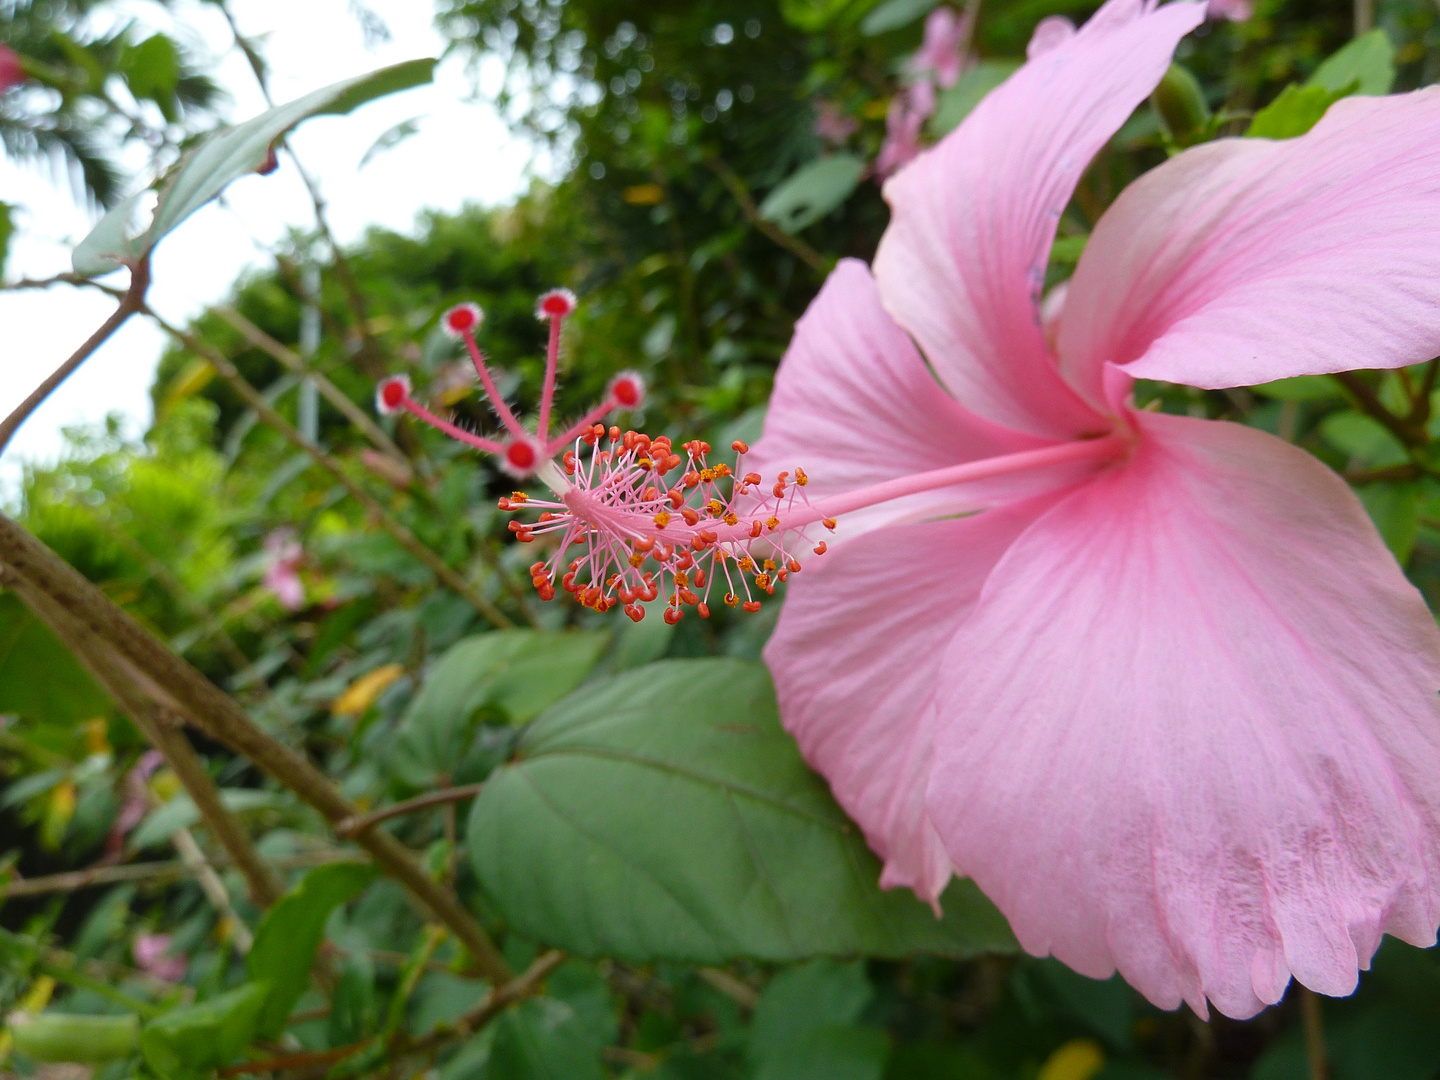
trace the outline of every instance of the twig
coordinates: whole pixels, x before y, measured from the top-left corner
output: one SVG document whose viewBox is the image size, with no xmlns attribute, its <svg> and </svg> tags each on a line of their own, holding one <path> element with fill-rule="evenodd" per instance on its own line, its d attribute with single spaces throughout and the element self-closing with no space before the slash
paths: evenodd
<svg viewBox="0 0 1440 1080">
<path fill-rule="evenodd" d="M 427 1053 L 457 1039 L 463 1039 L 481 1028 L 507 1007 L 536 993 L 544 979 L 565 960 L 566 955 L 558 950 L 550 950 L 538 957 L 525 972 L 508 983 L 491 990 L 477 1006 L 448 1025 L 442 1025 L 424 1037 L 414 1040 L 403 1040 L 399 1048 L 401 1052 L 409 1054 Z"/>
<path fill-rule="evenodd" d="M 23 423 L 49 395 L 83 364 L 86 359 L 118 330 L 130 317 L 144 307 L 144 296 L 150 280 L 149 262 L 143 258 L 131 267 L 131 284 L 118 306 L 97 330 L 0 423 L 0 453 L 5 448 Z"/>
<path fill-rule="evenodd" d="M 308 1066 L 333 1064 L 352 1056 L 370 1045 L 371 1039 L 324 1051 L 299 1052 L 261 1060 L 240 1063 L 220 1068 L 216 1075 L 223 1078 L 262 1073 L 274 1073 Z"/>
<path fill-rule="evenodd" d="M 1324 1037 L 1320 997 L 1306 986 L 1299 986 L 1299 993 L 1305 1044 L 1310 1080 L 1329 1080 L 1329 1069 Z"/>
<path fill-rule="evenodd" d="M 1354 0 L 1353 11 L 1354 36 L 1358 37 L 1372 30 L 1374 19 L 1373 0 Z"/>
<path fill-rule="evenodd" d="M 385 432 L 337 386 L 322 374 L 310 368 L 302 357 L 271 336 L 229 305 L 220 305 L 212 309 L 235 328 L 250 343 L 293 371 L 304 375 L 314 382 L 320 394 L 348 419 L 383 453 L 408 469 L 409 463 L 403 452 Z"/>
<path fill-rule="evenodd" d="M 721 993 L 729 997 L 747 1011 L 753 1011 L 758 1004 L 759 994 L 745 982 L 725 971 L 714 968 L 698 968 L 696 972 L 699 977 Z"/>
<path fill-rule="evenodd" d="M 0 560 L 50 597 L 142 672 L 178 713 L 295 792 L 333 824 L 356 816 L 358 810 L 310 760 L 257 726 L 239 704 L 145 630 L 97 588 L 31 534 L 0 513 Z M 486 932 L 453 893 L 431 878 L 414 854 L 384 830 L 370 830 L 356 841 L 432 915 L 451 929 L 469 951 L 479 971 L 497 987 L 510 982 L 514 977 Z"/>
<path fill-rule="evenodd" d="M 831 268 L 831 262 L 802 240 L 786 232 L 760 214 L 757 204 L 745 184 L 729 165 L 717 158 L 707 157 L 704 162 L 719 178 L 733 196 L 747 222 L 777 244 L 793 254 L 819 273 L 828 273 Z"/>
<path fill-rule="evenodd" d="M 351 838 L 369 830 L 383 821 L 429 807 L 466 800 L 477 796 L 484 787 L 483 782 L 469 785 L 446 788 L 337 823 L 334 827 L 334 832 L 341 837 Z"/>
<path fill-rule="evenodd" d="M 100 866 L 14 881 L 0 886 L 0 900 L 32 897 L 127 882 L 159 882 L 179 880 L 190 875 L 190 869 L 184 861 L 179 859 L 128 864 Z M 293 869 L 344 861 L 355 861 L 354 856 L 335 850 L 304 855 L 281 857 L 271 862 L 278 869 Z M 230 865 L 228 860 L 216 860 L 214 864 L 222 867 Z"/>
<path fill-rule="evenodd" d="M 0 284 L 0 291 L 11 291 L 47 289 L 59 284 L 66 284 L 79 286 L 93 284 L 90 280 L 72 271 L 60 273 L 48 278 L 39 279 L 23 278 L 13 282 Z"/>
<path fill-rule="evenodd" d="M 145 311 L 167 332 L 210 362 L 241 398 L 267 423 L 329 473 L 362 505 L 372 518 L 408 552 L 420 561 L 446 586 L 466 600 L 483 616 L 497 628 L 511 628 L 515 624 L 490 601 L 480 593 L 348 475 L 331 455 L 305 437 L 278 412 L 270 404 L 240 373 L 233 363 L 216 348 L 193 334 L 167 322 L 147 307 Z"/>
<path fill-rule="evenodd" d="M 1356 485 L 1389 480 L 1406 480 L 1415 479 L 1423 474 L 1419 465 L 1410 463 L 1381 468 L 1349 470 L 1343 474 L 1347 481 Z"/>
<path fill-rule="evenodd" d="M 278 900 L 284 890 L 267 865 L 259 857 L 238 818 L 225 806 L 202 760 L 175 723 L 177 718 L 167 715 L 140 676 L 97 635 L 23 575 L 0 566 L 0 580 L 14 590 L 130 717 L 137 727 L 162 755 L 193 801 L 202 820 L 244 876 L 253 901 L 266 908 Z M 192 852 L 180 851 L 188 859 L 199 853 L 197 848 Z"/>
</svg>

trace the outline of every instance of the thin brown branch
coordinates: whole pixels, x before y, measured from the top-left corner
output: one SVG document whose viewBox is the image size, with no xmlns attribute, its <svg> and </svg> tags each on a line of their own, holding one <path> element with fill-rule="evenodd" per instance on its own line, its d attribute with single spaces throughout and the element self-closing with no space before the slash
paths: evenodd
<svg viewBox="0 0 1440 1080">
<path fill-rule="evenodd" d="M 58 284 L 65 284 L 78 286 L 91 284 L 90 280 L 73 272 L 63 272 L 47 278 L 39 279 L 24 278 L 8 283 L 0 284 L 0 291 L 42 290 L 50 288 Z"/>
<path fill-rule="evenodd" d="M 477 796 L 484 787 L 483 782 L 469 785 L 446 788 L 424 795 L 337 823 L 334 828 L 336 835 L 349 838 L 357 836 L 384 821 L 430 807 L 466 800 Z"/>
<path fill-rule="evenodd" d="M 204 763 L 178 725 L 179 718 L 166 713 L 131 666 L 102 639 L 21 574 L 6 572 L 0 580 L 15 591 L 127 714 L 150 743 L 156 747 L 192 799 L 203 822 L 245 878 L 251 898 L 259 907 L 270 907 L 283 893 L 283 887 L 255 850 L 246 831 L 232 811 L 224 805 Z M 193 864 L 195 852 L 183 852 Z"/>
<path fill-rule="evenodd" d="M 1408 463 L 1383 468 L 1347 470 L 1343 475 L 1351 484 L 1363 484 L 1381 481 L 1399 481 L 1415 479 L 1423 474 L 1419 465 Z"/>
<path fill-rule="evenodd" d="M 41 383 L 35 390 L 0 423 L 0 453 L 5 448 L 23 423 L 44 401 L 59 386 L 72 374 L 133 315 L 144 307 L 144 296 L 149 284 L 150 274 L 148 261 L 142 259 L 131 268 L 131 284 L 118 306 L 92 335 Z"/>
<path fill-rule="evenodd" d="M 786 232 L 760 214 L 759 209 L 747 186 L 728 164 L 718 158 L 707 157 L 704 162 L 719 178 L 733 196 L 747 222 L 778 245 L 795 255 L 813 269 L 822 274 L 828 273 L 833 263 L 802 240 Z"/>
<path fill-rule="evenodd" d="M 191 870 L 184 860 L 177 859 L 118 865 L 108 865 L 13 881 L 0 886 L 0 899 L 25 898 L 129 882 L 165 883 L 181 880 L 191 875 Z M 355 861 L 354 855 L 336 851 L 324 851 L 306 855 L 286 856 L 271 861 L 275 869 L 296 869 L 343 861 Z M 212 859 L 213 864 L 222 868 L 231 865 L 228 859 Z"/>
<path fill-rule="evenodd" d="M 311 369 L 301 356 L 271 336 L 229 305 L 220 305 L 212 309 L 235 328 L 248 341 L 291 370 L 310 379 L 324 398 L 339 411 L 383 453 L 408 470 L 410 465 L 403 452 L 385 432 L 372 419 L 332 382 L 322 374 Z"/>
<path fill-rule="evenodd" d="M 506 984 L 491 990 L 477 1006 L 448 1025 L 441 1025 L 424 1037 L 413 1040 L 402 1039 L 397 1049 L 406 1054 L 428 1053 L 453 1041 L 465 1038 L 482 1028 L 492 1019 L 506 1008 L 538 992 L 545 978 L 566 959 L 566 954 L 558 950 L 549 950 L 536 959 L 526 971 Z"/>
<path fill-rule="evenodd" d="M 258 416 L 334 477 L 383 529 L 403 548 L 428 568 L 443 584 L 466 600 L 493 625 L 499 628 L 509 628 L 515 626 L 511 620 L 422 541 L 406 526 L 397 520 L 350 476 L 333 457 L 298 431 L 241 374 L 231 361 L 218 349 L 191 333 L 173 325 L 146 308 L 146 312 L 166 331 L 197 354 L 204 357 Z"/>
<path fill-rule="evenodd" d="M 699 968 L 696 972 L 701 978 L 715 989 L 733 1000 L 744 1009 L 753 1011 L 758 1003 L 759 996 L 756 990 L 735 976 L 721 969 L 713 968 Z"/>
<path fill-rule="evenodd" d="M 332 824 L 355 817 L 359 811 L 309 759 L 256 725 L 240 705 L 143 628 L 98 589 L 31 534 L 0 513 L 0 560 L 51 598 L 126 659 L 166 696 L 173 710 L 264 771 L 316 809 Z M 455 895 L 431 878 L 414 854 L 384 830 L 371 830 L 356 839 L 385 871 L 405 887 L 420 906 L 452 930 L 469 951 L 479 971 L 497 987 L 514 978 L 492 941 Z"/>
<path fill-rule="evenodd" d="M 227 1066 L 217 1070 L 217 1076 L 223 1078 L 264 1073 L 274 1073 L 316 1065 L 330 1065 L 352 1056 L 370 1045 L 370 1039 L 361 1042 L 323 1051 L 301 1052 Z"/>
<path fill-rule="evenodd" d="M 1395 435 L 1405 447 L 1421 446 L 1427 439 L 1422 425 L 1418 427 L 1395 415 L 1380 399 L 1376 391 L 1356 372 L 1334 372 L 1331 377 L 1341 384 L 1361 411 L 1378 421 Z"/>
</svg>

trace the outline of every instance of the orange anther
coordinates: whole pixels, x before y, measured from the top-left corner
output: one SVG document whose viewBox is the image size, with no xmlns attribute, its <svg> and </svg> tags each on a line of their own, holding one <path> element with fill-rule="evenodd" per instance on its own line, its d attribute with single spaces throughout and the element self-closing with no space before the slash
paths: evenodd
<svg viewBox="0 0 1440 1080">
<path fill-rule="evenodd" d="M 833 531 L 836 529 L 836 519 L 832 518 L 824 518 L 822 523 L 826 529 Z"/>
<path fill-rule="evenodd" d="M 520 504 L 525 504 L 528 500 L 526 493 L 515 491 L 517 492 L 512 492 L 510 498 L 512 502 Z"/>
<path fill-rule="evenodd" d="M 713 483 L 716 477 L 716 473 L 714 469 L 710 468 L 705 468 L 698 474 L 698 478 L 705 483 Z"/>
<path fill-rule="evenodd" d="M 683 617 L 683 612 L 678 607 L 666 606 L 663 617 L 665 622 L 670 625 L 676 625 Z"/>
<path fill-rule="evenodd" d="M 692 526 L 696 525 L 700 519 L 700 515 L 693 509 L 688 506 L 681 508 L 681 513 L 686 523 Z"/>
<path fill-rule="evenodd" d="M 738 597 L 733 593 L 726 593 L 724 597 L 724 601 L 727 606 L 734 607 L 739 603 Z"/>
<path fill-rule="evenodd" d="M 704 587 L 707 579 L 707 576 L 703 568 L 697 568 L 693 574 L 695 587 Z"/>
<path fill-rule="evenodd" d="M 827 543 L 821 540 L 813 550 L 815 555 L 823 555 L 827 549 Z"/>
<path fill-rule="evenodd" d="M 619 441 L 621 434 L 621 430 L 616 426 L 611 426 L 608 432 L 609 438 L 611 442 Z"/>
<path fill-rule="evenodd" d="M 778 529 L 780 523 L 778 517 L 773 515 L 766 520 L 765 524 L 772 532 Z"/>
<path fill-rule="evenodd" d="M 755 580 L 758 587 L 763 588 L 768 588 L 771 583 L 771 576 L 767 573 L 761 573 L 756 576 Z"/>
<path fill-rule="evenodd" d="M 763 560 L 762 566 L 765 571 L 774 571 L 776 568 L 776 563 L 771 559 L 767 558 Z"/>
<path fill-rule="evenodd" d="M 627 559 L 628 563 L 633 567 L 638 568 L 645 562 L 645 555 L 639 552 L 632 552 Z"/>
<path fill-rule="evenodd" d="M 641 497 L 643 501 L 652 501 L 658 497 L 658 489 L 653 485 L 648 485 L 643 489 Z"/>
<path fill-rule="evenodd" d="M 737 561 L 737 565 L 740 570 L 748 573 L 755 570 L 755 564 L 752 558 L 748 556 L 743 556 Z"/>
<path fill-rule="evenodd" d="M 549 511 L 543 511 L 538 518 L 538 522 L 547 522 L 555 519 L 556 515 Z"/>
<path fill-rule="evenodd" d="M 753 538 L 757 538 L 762 534 L 763 528 L 762 523 L 757 520 L 751 522 L 750 537 Z"/>
<path fill-rule="evenodd" d="M 698 604 L 697 613 L 700 618 L 708 619 L 710 616 L 708 605 L 702 602 L 703 603 Z"/>
<path fill-rule="evenodd" d="M 787 569 L 792 573 L 798 573 L 802 568 L 800 563 L 792 557 L 787 560 Z"/>
<path fill-rule="evenodd" d="M 724 505 L 718 498 L 712 498 L 706 504 L 706 508 L 712 516 L 719 517 L 724 511 Z"/>
<path fill-rule="evenodd" d="M 666 495 L 672 506 L 676 509 L 680 509 L 684 504 L 684 495 L 680 488 L 676 487 L 670 489 Z"/>
<path fill-rule="evenodd" d="M 627 603 L 624 608 L 624 613 L 636 623 L 642 621 L 645 616 L 645 609 L 632 603 Z"/>
<path fill-rule="evenodd" d="M 708 543 L 702 534 L 698 533 L 691 538 L 691 548 L 696 552 L 702 552 L 708 545 Z"/>
<path fill-rule="evenodd" d="M 664 466 L 665 470 L 667 471 L 680 465 L 682 461 L 681 457 L 679 455 L 671 454 L 666 460 Z"/>
<path fill-rule="evenodd" d="M 751 600 L 745 602 L 741 605 L 744 611 L 752 613 L 759 611 L 761 607 L 761 602 L 757 600 Z"/>
<path fill-rule="evenodd" d="M 708 544 L 715 544 L 718 540 L 718 534 L 711 530 L 700 530 L 699 535 Z"/>
<path fill-rule="evenodd" d="M 798 467 L 795 470 L 795 481 L 798 486 L 806 486 L 808 483 L 808 476 L 802 468 Z"/>
<path fill-rule="evenodd" d="M 732 450 L 740 454 L 748 453 L 750 448 L 744 441 L 738 439 L 732 442 Z"/>
<path fill-rule="evenodd" d="M 732 512 L 728 512 L 722 517 L 722 521 L 729 526 L 734 526 L 738 524 L 738 516 Z"/>
<path fill-rule="evenodd" d="M 786 488 L 784 481 L 778 481 L 773 485 L 772 492 L 776 498 L 783 498 L 785 494 Z"/>
<path fill-rule="evenodd" d="M 746 474 L 744 478 L 744 483 L 751 485 L 759 485 L 762 481 L 761 474 L 752 472 Z"/>
<path fill-rule="evenodd" d="M 650 552 L 655 545 L 655 538 L 646 536 L 638 538 L 633 542 L 633 546 L 636 551 L 644 553 Z"/>
<path fill-rule="evenodd" d="M 730 476 L 732 471 L 730 467 L 724 463 L 720 463 L 715 466 L 713 470 L 716 476 L 722 478 Z"/>
<path fill-rule="evenodd" d="M 681 572 L 686 571 L 695 565 L 694 560 L 688 551 L 682 553 L 676 561 L 673 569 Z"/>
<path fill-rule="evenodd" d="M 683 572 L 679 572 L 674 575 L 674 579 L 676 587 L 682 589 L 688 587 L 689 583 L 688 575 Z"/>
<path fill-rule="evenodd" d="M 498 500 L 497 507 L 503 511 L 508 511 L 512 509 L 511 501 L 507 498 L 503 497 Z"/>
<path fill-rule="evenodd" d="M 699 597 L 688 589 L 681 589 L 677 591 L 677 595 L 681 601 L 685 604 L 693 606 L 699 603 Z"/>
<path fill-rule="evenodd" d="M 687 490 L 691 489 L 698 485 L 701 479 L 701 474 L 691 470 L 684 474 L 682 478 L 682 485 Z"/>
<path fill-rule="evenodd" d="M 662 511 L 654 515 L 653 519 L 656 527 L 663 530 L 668 524 L 671 519 L 671 515 L 667 511 Z"/>
</svg>

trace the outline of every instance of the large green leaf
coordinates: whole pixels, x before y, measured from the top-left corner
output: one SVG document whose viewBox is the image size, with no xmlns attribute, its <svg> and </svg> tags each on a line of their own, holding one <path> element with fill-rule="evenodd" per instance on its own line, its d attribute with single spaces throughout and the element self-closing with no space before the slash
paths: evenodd
<svg viewBox="0 0 1440 1080">
<path fill-rule="evenodd" d="M 101 275 L 144 256 L 169 232 L 224 189 L 232 180 L 264 167 L 277 140 L 300 122 L 316 115 L 342 115 L 370 100 L 428 82 L 432 78 L 435 61 L 429 58 L 405 62 L 336 83 L 266 112 L 242 124 L 211 135 L 177 165 L 163 184 L 152 222 L 137 236 L 128 230 L 139 196 L 132 196 L 108 213 L 72 253 L 74 272 L 88 276 Z"/>
<path fill-rule="evenodd" d="M 738 957 L 789 960 L 822 955 L 901 956 L 922 951 L 957 956 L 1016 948 L 1005 921 L 968 881 L 955 882 L 945 894 L 943 921 L 906 890 L 880 891 L 878 862 L 779 724 L 772 684 L 763 666 L 745 660 L 669 660 L 627 672 L 553 707 L 522 735 L 515 762 L 494 773 L 472 809 L 468 837 L 470 858 L 485 888 L 514 928 L 580 955 L 722 963 Z"/>
<path fill-rule="evenodd" d="M 865 161 L 853 154 L 841 152 L 808 163 L 774 188 L 760 206 L 759 211 L 762 217 L 775 223 L 787 233 L 795 233 L 807 227 L 841 205 L 855 189 L 865 169 Z"/>
<path fill-rule="evenodd" d="M 8 1017 L 7 1029 L 18 1052 L 38 1062 L 99 1063 L 129 1056 L 136 1048 L 140 1020 L 133 1014 L 110 1016 L 76 1015 L 57 1013 L 34 1014 L 15 1012 Z"/>
<path fill-rule="evenodd" d="M 1325 60 L 1307 81 L 1305 85 L 1322 87 L 1334 93 L 1353 93 L 1375 96 L 1389 94 L 1396 77 L 1395 50 L 1384 30 L 1377 28 L 1354 39 Z"/>
<path fill-rule="evenodd" d="M 441 774 L 452 774 L 469 744 L 474 716 L 484 707 L 498 712 L 514 723 L 525 723 L 573 690 L 596 664 L 609 639 L 605 632 L 552 632 L 532 630 L 510 630 L 481 634 L 456 642 L 435 665 L 400 723 L 396 760 L 391 763 L 393 771 L 411 785 L 426 786 Z"/>
<path fill-rule="evenodd" d="M 0 594 L 0 713 L 15 713 L 34 720 L 71 724 L 107 713 L 111 703 L 85 670 L 68 651 L 14 594 Z"/>
<path fill-rule="evenodd" d="M 820 959 L 780 973 L 767 985 L 758 1002 L 749 1034 L 748 1053 L 755 1066 L 755 1080 L 806 1080 L 822 1076 L 829 1080 L 881 1080 L 890 1047 L 883 1031 L 857 1022 L 874 994 L 865 974 L 863 962 L 841 963 L 828 959 Z"/>
<path fill-rule="evenodd" d="M 264 983 L 249 982 L 234 990 L 201 1003 L 174 1009 L 147 1023 L 140 1033 L 139 1046 L 146 1061 L 155 1074 L 167 1080 L 188 1080 L 233 1060 L 249 1045 L 258 1032 L 258 1021 L 270 988 Z"/>
<path fill-rule="evenodd" d="M 367 864 L 341 862 L 313 869 L 300 884 L 271 908 L 257 930 L 253 946 L 246 959 L 247 973 L 253 981 L 268 983 L 270 990 L 258 1019 L 258 1031 L 269 1036 L 277 1035 L 307 986 L 311 967 L 323 936 L 326 921 L 335 907 L 353 898 L 378 875 L 375 868 Z"/>
</svg>

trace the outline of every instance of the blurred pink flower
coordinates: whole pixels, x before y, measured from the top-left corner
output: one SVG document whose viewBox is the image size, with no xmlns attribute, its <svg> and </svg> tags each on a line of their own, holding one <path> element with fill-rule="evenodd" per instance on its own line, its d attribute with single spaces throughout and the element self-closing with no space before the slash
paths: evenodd
<svg viewBox="0 0 1440 1080">
<path fill-rule="evenodd" d="M 852 117 L 844 113 L 835 103 L 828 101 L 819 101 L 815 107 L 814 131 L 817 136 L 833 146 L 843 145 L 858 129 L 858 122 Z"/>
<path fill-rule="evenodd" d="M 293 531 L 285 527 L 273 531 L 265 538 L 264 547 L 271 559 L 263 576 L 263 585 L 273 593 L 281 605 L 288 610 L 294 611 L 305 607 L 305 592 L 298 570 L 303 557 L 303 550 Z"/>
<path fill-rule="evenodd" d="M 183 978 L 187 969 L 187 959 L 182 955 L 169 955 L 173 939 L 167 934 L 140 934 L 133 940 L 132 951 L 136 965 L 143 971 L 163 981 L 177 982 Z"/>
<path fill-rule="evenodd" d="M 1214 19 L 1224 18 L 1233 21 L 1243 21 L 1249 19 L 1253 12 L 1252 0 L 1209 0 L 1207 13 L 1209 18 Z"/>
<path fill-rule="evenodd" d="M 150 808 L 150 795 L 147 785 L 150 776 L 162 765 L 164 760 L 159 751 L 153 749 L 144 752 L 126 775 L 122 787 L 122 799 L 120 808 L 106 840 L 106 861 L 112 861 L 122 855 L 126 836 L 144 819 Z"/>
<path fill-rule="evenodd" d="M 973 6 L 963 15 L 959 15 L 948 7 L 941 6 L 933 10 L 926 19 L 923 42 L 919 50 L 911 58 L 909 65 L 914 72 L 930 76 L 944 89 L 953 86 L 968 65 L 968 49 L 973 27 Z"/>
<path fill-rule="evenodd" d="M 0 93 L 24 82 L 26 77 L 19 55 L 7 46 L 0 44 Z"/>
<path fill-rule="evenodd" d="M 968 875 L 1000 907 L 1023 945 L 1097 979 L 1118 971 L 1157 1005 L 1247 1017 L 1281 998 L 1291 977 L 1324 994 L 1350 994 L 1386 932 L 1427 947 L 1440 919 L 1440 630 L 1347 485 L 1314 457 L 1255 428 L 1134 409 L 1130 392 L 1136 377 L 1218 388 L 1363 367 L 1397 368 L 1440 355 L 1440 88 L 1339 101 L 1309 134 L 1292 140 L 1223 139 L 1185 151 L 1133 183 L 1099 221 L 1065 293 L 1038 312 L 1055 227 L 1089 161 L 1159 82 L 1179 40 L 1205 18 L 1204 3 L 1109 0 L 1084 27 L 1041 50 L 951 133 L 884 186 L 893 214 L 873 265 L 842 261 L 802 320 L 779 370 L 764 433 L 747 465 L 768 474 L 804 461 L 810 497 L 840 519 L 830 552 L 795 576 L 765 657 L 775 677 L 783 721 L 885 862 L 882 880 L 936 902 L 953 873 Z"/>
<path fill-rule="evenodd" d="M 887 115 L 887 133 L 875 163 L 876 174 L 882 178 L 888 177 L 915 158 L 923 148 L 921 137 L 924 125 L 935 110 L 936 98 L 933 86 L 928 80 L 923 80 L 908 87 L 892 99 Z"/>
</svg>

